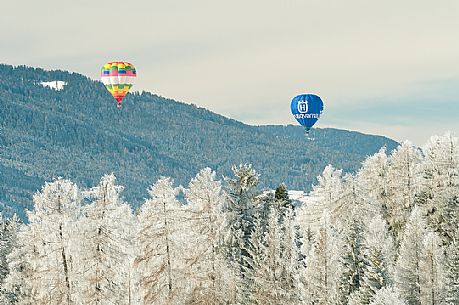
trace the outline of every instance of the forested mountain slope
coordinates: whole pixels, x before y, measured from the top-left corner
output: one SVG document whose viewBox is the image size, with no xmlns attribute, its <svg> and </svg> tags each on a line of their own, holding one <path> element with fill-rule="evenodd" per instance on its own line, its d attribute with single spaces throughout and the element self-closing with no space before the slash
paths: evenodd
<svg viewBox="0 0 459 305">
<path fill-rule="evenodd" d="M 313 129 L 314 142 L 306 140 L 300 126 L 250 126 L 195 106 L 165 98 L 146 92 L 129 94 L 123 101 L 123 109 L 117 109 L 115 101 L 100 82 L 92 80 L 82 75 L 63 71 L 47 71 L 37 68 L 0 65 L 0 209 L 7 214 L 30 207 L 32 194 L 40 189 L 44 182 L 60 176 L 73 180 L 83 187 L 95 184 L 102 175 L 114 172 L 120 184 L 125 186 L 124 198 L 136 207 L 147 195 L 147 189 L 159 176 L 169 176 L 175 179 L 175 184 L 185 184 L 202 168 L 208 166 L 216 170 L 218 176 L 229 175 L 232 164 L 251 163 L 263 177 L 260 187 L 274 188 L 284 181 L 290 189 L 309 190 L 317 177 L 329 163 L 348 172 L 356 171 L 365 157 L 376 152 L 385 144 L 389 152 L 397 146 L 396 142 L 384 137 L 332 129 Z M 39 84 L 57 80 L 67 83 L 60 91 Z"/>
</svg>

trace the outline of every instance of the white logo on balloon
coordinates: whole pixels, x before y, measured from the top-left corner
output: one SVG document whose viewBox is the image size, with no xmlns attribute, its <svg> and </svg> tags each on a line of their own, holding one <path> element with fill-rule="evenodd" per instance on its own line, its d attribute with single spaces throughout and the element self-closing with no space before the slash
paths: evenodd
<svg viewBox="0 0 459 305">
<path fill-rule="evenodd" d="M 299 113 L 307 113 L 308 111 L 308 104 L 306 100 L 304 100 L 299 102 L 298 101 L 298 105 L 297 108 Z"/>
</svg>

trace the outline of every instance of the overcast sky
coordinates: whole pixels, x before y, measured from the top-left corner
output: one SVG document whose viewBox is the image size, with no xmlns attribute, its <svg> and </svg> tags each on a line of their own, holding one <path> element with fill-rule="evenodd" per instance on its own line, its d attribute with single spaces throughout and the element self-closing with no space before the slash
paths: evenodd
<svg viewBox="0 0 459 305">
<path fill-rule="evenodd" d="M 326 110 L 315 127 L 332 127 L 388 136 L 397 140 L 409 140 L 418 145 L 424 144 L 432 134 L 442 134 L 448 130 L 459 136 L 459 0 L 378 0 L 233 0 L 229 1 L 207 0 L 138 0 L 134 1 L 102 0 L 4 0 L 2 4 L 0 52 L 0 62 L 15 65 L 27 65 L 49 69 L 65 69 L 98 79 L 100 66 L 108 61 L 119 60 L 131 61 L 137 68 L 138 79 L 134 88 L 197 105 L 250 124 L 297 124 L 290 113 L 290 101 L 296 94 L 313 93 L 322 96 Z"/>
</svg>

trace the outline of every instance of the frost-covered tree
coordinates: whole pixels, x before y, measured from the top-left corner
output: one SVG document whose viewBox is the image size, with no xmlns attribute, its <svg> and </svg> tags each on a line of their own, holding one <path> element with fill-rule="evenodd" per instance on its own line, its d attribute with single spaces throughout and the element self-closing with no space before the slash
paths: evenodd
<svg viewBox="0 0 459 305">
<path fill-rule="evenodd" d="M 423 246 L 420 258 L 420 264 L 419 264 L 421 275 L 420 281 L 421 295 L 421 304 L 430 305 L 440 305 L 444 299 L 444 284 L 445 280 L 444 275 L 444 267 L 445 261 L 443 251 L 441 248 L 441 240 L 434 232 L 430 232 L 424 237 Z"/>
<path fill-rule="evenodd" d="M 253 304 L 293 304 L 298 304 L 300 300 L 302 287 L 299 281 L 299 277 L 301 265 L 298 259 L 298 251 L 295 237 L 294 218 L 293 210 L 287 208 L 283 215 L 276 208 L 272 208 L 269 214 L 266 230 L 264 233 L 261 221 L 257 219 L 256 224 L 251 240 L 251 246 L 250 250 L 251 263 L 248 272 L 251 280 L 250 299 Z"/>
<path fill-rule="evenodd" d="M 388 161 L 388 157 L 386 153 L 386 147 L 384 147 L 379 150 L 379 152 L 367 158 L 362 164 L 362 166 L 358 172 L 357 177 L 358 183 L 360 187 L 369 198 L 369 199 L 376 200 L 380 202 L 385 205 L 385 201 L 387 197 L 388 193 L 388 168 L 389 166 Z"/>
<path fill-rule="evenodd" d="M 424 245 L 424 238 L 427 234 L 427 225 L 420 208 L 416 206 L 413 210 L 409 218 L 405 228 L 400 247 L 399 254 L 396 265 L 395 279 L 396 287 L 407 302 L 408 305 L 419 305 L 421 300 L 421 280 L 422 276 L 421 263 L 421 255 Z"/>
<path fill-rule="evenodd" d="M 369 304 L 380 289 L 387 286 L 392 283 L 393 275 L 393 270 L 395 250 L 392 237 L 388 230 L 386 222 L 380 215 L 376 215 L 367 226 L 364 232 L 364 241 L 365 247 L 364 251 L 365 263 L 361 285 L 358 291 L 354 292 L 349 298 L 353 300 L 353 304 Z"/>
<path fill-rule="evenodd" d="M 391 287 L 385 287 L 378 291 L 375 296 L 374 300 L 369 304 L 371 305 L 405 305 L 410 304 L 405 302 L 399 293 Z"/>
<path fill-rule="evenodd" d="M 129 305 L 133 305 L 142 304 L 142 292 L 140 280 L 141 278 L 135 262 L 139 252 L 139 247 L 137 242 L 138 230 L 138 219 L 127 206 L 123 205 L 120 210 L 125 210 L 124 218 L 120 224 L 124 227 L 119 227 L 119 236 L 121 236 L 121 244 L 124 248 L 122 252 L 124 262 L 124 266 L 119 271 L 117 278 L 120 287 L 120 291 L 123 295 L 120 302 Z"/>
<path fill-rule="evenodd" d="M 248 251 L 250 244 L 250 240 L 254 227 L 254 219 L 259 201 L 258 197 L 258 192 L 254 189 L 258 184 L 259 176 L 251 165 L 244 164 L 237 167 L 233 167 L 234 178 L 226 178 L 227 190 L 226 189 L 227 196 L 223 207 L 224 219 L 224 246 L 223 250 L 230 266 L 236 276 L 240 276 L 241 280 L 239 283 L 237 294 L 241 299 L 247 299 L 248 297 L 250 283 L 244 275 L 245 270 L 249 267 L 249 263 L 250 257 Z"/>
<path fill-rule="evenodd" d="M 43 242 L 42 233 L 40 230 L 40 226 L 33 222 L 33 217 L 31 214 L 29 218 L 30 223 L 27 225 L 20 225 L 18 232 L 15 247 L 8 257 L 8 261 L 9 273 L 6 278 L 4 284 L 5 289 L 13 298 L 12 304 L 24 305 L 35 304 L 45 304 L 40 302 L 40 277 L 41 261 L 45 256 L 42 249 Z"/>
<path fill-rule="evenodd" d="M 371 219 L 371 214 L 375 213 L 374 212 L 374 208 L 367 204 L 366 200 L 367 194 L 362 193 L 361 186 L 357 183 L 357 179 L 354 175 L 350 174 L 346 174 L 343 179 L 341 197 L 339 200 L 339 207 L 335 209 L 335 214 L 339 214 L 341 219 L 347 221 L 342 225 L 347 226 L 353 226 L 348 222 L 353 222 L 354 218 L 359 218 L 361 222 L 367 219 Z"/>
<path fill-rule="evenodd" d="M 363 278 L 363 274 L 366 266 L 365 265 L 364 250 L 363 223 L 354 216 L 351 220 L 348 226 L 344 231 L 343 243 L 343 251 L 341 255 L 341 272 L 338 285 L 339 292 L 338 297 L 338 304 L 348 304 L 349 295 L 356 291 L 362 286 Z"/>
<path fill-rule="evenodd" d="M 450 305 L 455 304 L 459 304 L 459 230 L 457 230 L 453 237 L 451 244 L 446 248 L 445 278 L 445 286 L 444 284 L 445 292 L 445 300 L 446 304 Z"/>
<path fill-rule="evenodd" d="M 80 241 L 78 245 L 78 257 L 74 260 L 80 272 L 78 280 L 78 292 L 77 304 L 128 304 L 133 302 L 131 290 L 132 286 L 128 284 L 130 280 L 127 276 L 130 272 L 132 260 L 129 256 L 128 249 L 132 249 L 132 233 L 129 229 L 132 225 L 131 221 L 133 220 L 129 206 L 124 203 L 120 197 L 120 193 L 124 188 L 115 184 L 116 180 L 114 174 L 103 176 L 98 186 L 90 190 L 89 195 L 93 198 L 93 202 L 85 207 L 84 213 L 85 217 L 78 222 Z"/>
<path fill-rule="evenodd" d="M 71 264 L 73 255 L 75 248 L 75 232 L 74 227 L 79 211 L 81 198 L 77 186 L 71 182 L 67 180 L 58 179 L 58 180 L 45 186 L 42 192 L 34 195 L 34 211 L 37 217 L 41 218 L 40 221 L 44 231 L 48 231 L 45 237 L 44 244 L 44 253 L 47 257 L 44 260 L 47 266 L 43 268 L 47 270 L 46 275 L 42 272 L 42 284 L 50 291 L 46 292 L 49 304 L 70 304 L 74 303 L 73 297 L 74 293 L 72 290 L 76 275 L 75 270 Z"/>
<path fill-rule="evenodd" d="M 9 219 L 4 219 L 0 212 L 0 304 L 6 304 L 4 305 L 12 304 L 16 300 L 16 296 L 14 291 L 9 291 L 4 286 L 4 282 L 6 278 L 10 272 L 10 267 L 8 264 L 8 258 L 13 250 L 17 245 L 17 235 L 20 223 L 16 215 Z"/>
<path fill-rule="evenodd" d="M 459 224 L 458 218 L 459 214 L 459 143 L 458 138 L 453 137 L 449 132 L 442 136 L 435 136 L 431 137 L 429 142 L 424 146 L 423 150 L 425 158 L 421 166 L 422 172 L 422 188 L 417 197 L 418 201 L 426 207 L 429 223 L 440 236 L 445 244 L 449 244 L 452 239 L 452 235 Z"/>
<path fill-rule="evenodd" d="M 275 190 L 275 196 L 274 194 L 275 204 L 278 209 L 283 209 L 281 210 L 286 211 L 293 208 L 292 201 L 289 197 L 287 186 L 283 183 L 281 183 Z"/>
<path fill-rule="evenodd" d="M 331 208 L 336 201 L 340 198 L 341 194 L 342 186 L 342 171 L 335 169 L 331 165 L 325 166 L 325 168 L 321 176 L 318 177 L 318 184 L 314 186 L 311 192 L 310 196 L 316 200 L 321 201 L 325 205 Z"/>
<path fill-rule="evenodd" d="M 303 249 L 306 250 L 311 249 L 313 243 L 314 243 L 312 239 L 314 235 L 320 228 L 321 221 L 323 217 L 324 210 L 330 211 L 328 213 L 332 220 L 335 216 L 343 220 L 343 219 L 339 214 L 341 207 L 343 192 L 342 171 L 334 169 L 330 164 L 324 170 L 321 176 L 318 177 L 318 184 L 313 186 L 313 188 L 308 197 L 307 203 L 303 204 L 297 211 L 297 221 L 300 227 L 300 232 L 303 237 Z M 337 213 L 335 214 L 335 208 Z"/>
<path fill-rule="evenodd" d="M 244 271 L 245 281 L 250 283 L 250 290 L 247 294 L 247 299 L 256 304 L 258 298 L 263 295 L 265 291 L 264 289 L 265 285 L 263 283 L 266 269 L 264 268 L 265 244 L 265 236 L 267 228 L 267 225 L 262 217 L 256 213 L 254 221 L 254 228 L 251 237 L 249 246 L 247 250 L 249 257 L 247 260 L 248 264 Z"/>
<path fill-rule="evenodd" d="M 181 253 L 175 252 L 174 237 L 175 232 L 174 223 L 174 216 L 180 208 L 176 196 L 176 191 L 173 186 L 173 181 L 169 178 L 160 178 L 149 190 L 150 198 L 140 207 L 139 222 L 139 233 L 138 237 L 139 253 L 136 262 L 141 273 L 141 284 L 143 292 L 143 300 L 144 304 L 172 304 L 172 303 L 177 292 L 176 281 L 177 276 L 175 268 L 176 264 L 174 261 Z"/>
<path fill-rule="evenodd" d="M 226 282 L 232 274 L 228 269 L 223 255 L 221 250 L 222 242 L 222 232 L 223 218 L 221 212 L 224 199 L 220 182 L 215 180 L 215 172 L 209 168 L 205 168 L 198 173 L 191 181 L 188 188 L 185 192 L 187 202 L 186 215 L 187 230 L 183 232 L 187 240 L 187 252 L 180 254 L 185 257 L 186 264 L 185 268 L 186 278 L 191 287 L 191 296 L 188 303 L 197 305 L 206 304 L 220 304 L 225 302 L 233 292 L 231 290 L 231 283 Z"/>
<path fill-rule="evenodd" d="M 338 289 L 338 280 L 341 273 L 340 268 L 340 256 L 342 252 L 342 243 L 340 233 L 337 229 L 331 222 L 329 213 L 326 210 L 321 220 L 320 228 L 316 236 L 316 241 L 307 258 L 306 263 L 306 270 L 304 274 L 304 278 L 306 290 L 306 294 L 303 300 L 308 304 L 312 304 L 327 305 L 336 304 L 338 298 L 337 293 Z"/>
<path fill-rule="evenodd" d="M 77 186 L 67 180 L 59 179 L 51 183 L 47 183 L 40 192 L 34 195 L 34 210 L 28 214 L 29 224 L 18 236 L 18 247 L 11 260 L 10 265 L 13 271 L 9 280 L 10 289 L 21 286 L 19 298 L 19 303 L 48 304 L 75 304 L 74 282 L 76 281 L 76 271 L 72 264 L 75 248 L 75 223 L 79 211 L 81 198 Z"/>
<path fill-rule="evenodd" d="M 409 142 L 405 141 L 390 155 L 389 162 L 388 177 L 387 198 L 386 202 L 387 206 L 387 220 L 396 239 L 397 246 L 400 242 L 402 233 L 406 222 L 415 204 L 415 195 L 419 188 L 419 165 L 421 158 L 420 151 Z"/>
</svg>

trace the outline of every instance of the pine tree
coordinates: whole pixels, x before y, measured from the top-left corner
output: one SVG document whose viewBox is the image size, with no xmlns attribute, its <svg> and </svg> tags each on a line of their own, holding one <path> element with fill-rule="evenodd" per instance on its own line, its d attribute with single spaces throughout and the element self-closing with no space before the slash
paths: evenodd
<svg viewBox="0 0 459 305">
<path fill-rule="evenodd" d="M 363 228 L 363 224 L 355 217 L 353 217 L 348 228 L 345 232 L 343 252 L 341 256 L 341 264 L 342 272 L 339 281 L 338 290 L 339 288 L 338 304 L 348 304 L 349 295 L 358 290 L 362 286 L 364 269 L 365 269 Z"/>
<path fill-rule="evenodd" d="M 259 176 L 253 168 L 249 165 L 241 165 L 238 167 L 233 167 L 234 178 L 226 178 L 227 190 L 227 199 L 223 207 L 223 211 L 225 216 L 224 226 L 224 246 L 223 250 L 227 260 L 235 275 L 240 277 L 237 295 L 241 298 L 238 302 L 248 298 L 250 283 L 248 277 L 244 276 L 246 271 L 249 266 L 250 256 L 248 252 L 250 245 L 250 238 L 253 232 L 254 216 L 257 210 L 258 201 L 257 197 L 258 193 L 255 189 L 258 183 Z"/>
<path fill-rule="evenodd" d="M 275 195 L 274 197 L 276 204 L 279 208 L 288 209 L 292 209 L 293 205 L 292 201 L 289 197 L 287 186 L 283 183 L 282 182 L 275 190 Z"/>
<path fill-rule="evenodd" d="M 392 237 L 389 233 L 386 222 L 379 214 L 372 219 L 364 233 L 365 253 L 365 265 L 360 289 L 349 298 L 353 300 L 354 304 L 368 304 L 371 302 L 378 291 L 392 283 L 394 258 L 395 250 Z"/>
</svg>

